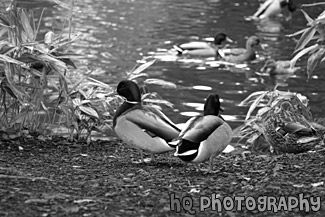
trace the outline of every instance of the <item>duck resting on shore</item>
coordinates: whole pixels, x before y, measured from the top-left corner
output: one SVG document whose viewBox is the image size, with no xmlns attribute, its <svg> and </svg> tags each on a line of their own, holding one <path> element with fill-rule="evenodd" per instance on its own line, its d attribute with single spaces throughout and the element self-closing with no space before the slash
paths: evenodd
<svg viewBox="0 0 325 217">
<path fill-rule="evenodd" d="M 148 105 L 143 105 L 141 101 L 141 95 L 140 90 L 137 84 L 130 80 L 122 80 L 117 87 L 117 93 L 126 99 L 122 105 L 117 110 L 113 119 L 113 129 L 121 140 L 127 144 L 139 150 L 141 155 L 141 162 L 144 162 L 143 155 L 143 151 L 146 151 L 152 154 L 164 153 L 175 149 L 175 146 L 167 144 L 180 134 L 180 130 L 168 117 L 155 107 Z"/>
<path fill-rule="evenodd" d="M 209 160 L 209 168 L 206 172 L 213 172 L 212 169 L 213 159 L 218 155 L 225 149 L 230 142 L 232 138 L 232 129 L 219 114 L 220 109 L 221 110 L 219 98 L 218 94 L 210 94 L 207 98 L 204 107 L 204 115 L 195 116 L 187 121 L 184 128 L 181 132 L 179 136 L 172 143 L 177 144 L 175 155 L 185 162 L 200 163 L 204 162 Z"/>
</svg>

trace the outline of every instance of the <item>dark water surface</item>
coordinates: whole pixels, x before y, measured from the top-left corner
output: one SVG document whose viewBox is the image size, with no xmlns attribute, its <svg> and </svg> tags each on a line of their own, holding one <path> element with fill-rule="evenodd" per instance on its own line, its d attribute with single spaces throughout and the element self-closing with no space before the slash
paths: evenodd
<svg viewBox="0 0 325 217">
<path fill-rule="evenodd" d="M 82 39 L 73 46 L 79 52 L 87 56 L 83 63 L 97 72 L 92 76 L 111 84 L 117 83 L 120 79 L 125 78 L 125 71 L 132 69 L 138 61 L 158 52 L 172 48 L 172 44 L 189 41 L 192 37 L 200 39 L 213 36 L 218 32 L 224 32 L 244 48 L 246 37 L 256 34 L 261 38 L 263 44 L 268 45 L 266 49 L 261 52 L 261 56 L 270 56 L 275 59 L 282 60 L 290 59 L 296 42 L 292 39 L 285 36 L 305 27 L 307 23 L 301 12 L 296 12 L 290 22 L 279 19 L 266 23 L 257 23 L 250 21 L 245 21 L 244 17 L 254 14 L 260 3 L 256 0 L 120 0 L 76 0 L 73 20 L 74 32 L 82 32 Z M 280 90 L 288 90 L 303 93 L 310 99 L 310 106 L 315 117 L 323 117 L 325 105 L 325 84 L 324 67 L 319 67 L 310 81 L 306 83 L 305 60 L 297 64 L 303 67 L 295 76 L 288 78 L 279 78 L 275 80 L 267 76 L 256 75 L 264 62 L 258 62 L 250 64 L 245 68 L 208 67 L 176 61 L 158 61 L 145 72 L 150 72 L 152 78 L 159 78 L 177 84 L 178 89 L 170 89 L 155 85 L 150 85 L 148 89 L 159 93 L 164 99 L 168 100 L 174 104 L 174 111 L 165 107 L 164 111 L 177 123 L 186 121 L 188 117 L 179 114 L 183 112 L 200 112 L 205 97 L 211 92 L 217 92 L 221 97 L 226 116 L 233 128 L 243 121 L 248 108 L 238 106 L 238 103 L 254 91 L 266 90 L 274 87 L 274 83 L 282 83 Z M 325 8 L 319 7 L 306 9 L 311 17 L 315 17 Z M 212 88 L 208 90 L 200 88 L 192 88 L 199 85 Z M 306 0 L 297 3 L 305 3 L 318 2 Z"/>
</svg>

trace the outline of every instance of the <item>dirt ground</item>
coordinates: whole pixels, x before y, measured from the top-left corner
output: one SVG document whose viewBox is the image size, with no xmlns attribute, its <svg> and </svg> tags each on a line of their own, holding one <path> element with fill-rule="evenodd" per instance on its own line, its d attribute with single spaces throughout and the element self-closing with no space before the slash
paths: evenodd
<svg viewBox="0 0 325 217">
<path fill-rule="evenodd" d="M 324 155 L 323 151 L 292 155 L 283 155 L 275 156 L 251 154 L 244 155 L 225 154 L 216 158 L 214 162 L 214 169 L 216 173 L 207 174 L 196 170 L 192 164 L 186 164 L 174 157 L 172 152 L 156 156 L 153 161 L 141 165 L 132 162 L 139 159 L 139 152 L 122 144 L 119 140 L 109 141 L 96 141 L 88 145 L 84 143 L 72 143 L 60 137 L 47 141 L 41 141 L 33 138 L 8 141 L 0 141 L 0 216 L 86 216 L 196 216 L 227 216 L 231 217 L 252 216 L 325 216 Z M 207 168 L 207 164 L 201 166 Z"/>
</svg>

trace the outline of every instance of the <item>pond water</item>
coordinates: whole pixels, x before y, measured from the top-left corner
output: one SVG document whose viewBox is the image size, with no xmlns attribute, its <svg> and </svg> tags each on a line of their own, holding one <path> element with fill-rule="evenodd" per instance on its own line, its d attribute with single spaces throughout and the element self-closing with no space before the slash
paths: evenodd
<svg viewBox="0 0 325 217">
<path fill-rule="evenodd" d="M 74 32 L 82 32 L 82 38 L 74 45 L 74 49 L 86 56 L 85 60 L 81 63 L 94 70 L 93 77 L 110 84 L 115 84 L 125 77 L 125 72 L 132 69 L 136 63 L 149 57 L 172 48 L 173 44 L 189 41 L 194 38 L 201 39 L 214 36 L 218 32 L 224 32 L 241 47 L 245 46 L 246 37 L 253 35 L 261 37 L 262 44 L 267 45 L 266 49 L 260 52 L 261 56 L 268 56 L 278 60 L 285 60 L 290 59 L 295 45 L 294 39 L 285 36 L 305 27 L 307 22 L 300 11 L 295 13 L 292 20 L 288 22 L 280 18 L 267 23 L 245 21 L 244 17 L 254 14 L 260 3 L 256 0 L 115 0 L 76 0 L 73 19 Z M 200 112 L 205 98 L 209 93 L 214 92 L 218 93 L 222 100 L 222 105 L 225 109 L 224 114 L 233 128 L 242 123 L 248 108 L 238 106 L 239 102 L 255 91 L 268 90 L 274 87 L 275 82 L 280 84 L 279 90 L 288 90 L 306 95 L 310 100 L 311 111 L 315 117 L 323 117 L 325 106 L 325 78 L 322 66 L 318 67 L 312 78 L 306 83 L 306 73 L 305 60 L 297 63 L 303 68 L 293 76 L 288 78 L 278 78 L 274 80 L 269 77 L 256 74 L 263 65 L 263 61 L 259 61 L 249 64 L 246 68 L 226 67 L 218 67 L 200 64 L 202 60 L 190 61 L 166 61 L 162 60 L 157 62 L 146 71 L 150 74 L 150 78 L 157 78 L 172 82 L 177 85 L 177 89 L 167 88 L 156 85 L 148 85 L 149 90 L 159 93 L 162 98 L 167 100 L 174 104 L 174 109 L 164 108 L 164 112 L 177 123 L 184 122 L 188 119 L 187 112 Z M 311 17 L 315 17 L 325 8 L 319 7 L 306 9 Z M 312 1 L 306 0 L 297 3 L 309 3 Z M 200 85 L 206 88 L 195 87 Z"/>
</svg>

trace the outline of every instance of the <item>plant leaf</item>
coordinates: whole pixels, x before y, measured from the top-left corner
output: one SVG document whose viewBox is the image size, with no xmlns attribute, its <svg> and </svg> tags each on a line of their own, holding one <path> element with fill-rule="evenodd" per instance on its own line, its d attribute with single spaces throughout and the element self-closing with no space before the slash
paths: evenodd
<svg viewBox="0 0 325 217">
<path fill-rule="evenodd" d="M 271 107 L 267 106 L 265 107 L 264 107 L 258 110 L 257 115 L 255 116 L 260 117 L 261 117 L 271 109 Z"/>
<path fill-rule="evenodd" d="M 302 58 L 301 57 L 309 52 L 313 52 L 314 51 L 320 47 L 320 45 L 316 44 L 315 44 L 311 46 L 302 50 L 298 53 L 296 54 L 294 58 L 290 61 L 291 63 L 290 67 L 293 68 L 295 65 L 298 59 Z"/>
<path fill-rule="evenodd" d="M 69 9 L 68 5 L 58 0 L 27 0 L 29 1 L 23 0 L 16 0 L 16 5 L 17 7 L 30 9 L 41 8 L 53 7 L 53 6 L 57 5 L 66 9 Z"/>
<path fill-rule="evenodd" d="M 156 79 L 147 79 L 143 82 L 146 84 L 152 84 L 159 85 L 165 88 L 177 88 L 177 85 L 171 82 L 165 81 L 166 80 Z"/>
<path fill-rule="evenodd" d="M 317 52 L 313 53 L 308 59 L 307 66 L 307 74 L 309 79 L 312 73 L 316 67 L 320 62 L 324 55 L 325 51 L 325 49 L 324 48 L 320 48 Z"/>
<path fill-rule="evenodd" d="M 34 32 L 32 27 L 31 26 L 30 21 L 26 13 L 25 14 L 25 10 L 22 10 L 21 13 L 21 22 L 24 30 L 26 34 L 28 39 L 29 39 L 28 42 L 33 41 L 34 39 Z"/>
<path fill-rule="evenodd" d="M 8 28 L 4 27 L 3 26 L 1 30 L 0 28 L 0 38 L 2 38 L 2 37 L 8 30 Z"/>
<path fill-rule="evenodd" d="M 149 77 L 149 75 L 145 73 L 133 74 L 131 73 L 128 77 L 129 80 L 133 80 L 143 77 Z"/>
<path fill-rule="evenodd" d="M 313 26 L 311 27 L 305 31 L 299 40 L 294 50 L 294 52 L 296 52 L 300 50 L 306 46 L 310 41 L 313 37 L 316 32 L 316 28 L 317 27 Z"/>
<path fill-rule="evenodd" d="M 6 55 L 4 55 L 0 54 L 0 61 L 7 62 L 7 63 L 11 63 L 19 65 L 23 67 L 27 67 L 25 63 L 18 60 L 12 58 Z"/>
<path fill-rule="evenodd" d="M 268 94 L 268 91 L 266 91 L 263 93 L 258 97 L 257 97 L 250 107 L 247 113 L 245 120 L 248 120 L 250 116 L 255 109 L 259 104 L 262 99 Z"/>
<path fill-rule="evenodd" d="M 112 89 L 112 87 L 111 86 L 107 84 L 102 82 L 90 77 L 87 77 L 87 80 L 90 80 L 94 82 L 90 84 L 93 84 L 99 87 L 110 89 Z"/>
<path fill-rule="evenodd" d="M 319 5 L 324 5 L 325 3 L 325 2 L 320 2 L 318 3 L 304 4 L 301 5 L 301 7 L 313 7 Z"/>
<path fill-rule="evenodd" d="M 156 59 L 154 59 L 141 65 L 137 68 L 131 71 L 132 74 L 138 74 L 140 73 L 149 67 L 156 62 Z"/>
<path fill-rule="evenodd" d="M 99 119 L 98 113 L 93 108 L 86 106 L 80 105 L 78 108 L 83 112 L 90 116 L 94 117 L 98 119 Z"/>
<path fill-rule="evenodd" d="M 268 91 L 257 91 L 252 93 L 241 102 L 240 102 L 238 106 L 247 106 L 249 105 L 258 97 Z M 253 97 L 254 99 L 252 99 Z"/>
<path fill-rule="evenodd" d="M 162 104 L 167 106 L 171 108 L 173 108 L 173 104 L 166 100 L 158 99 L 152 99 L 146 98 L 148 99 L 144 99 L 143 102 L 157 104 Z"/>
<path fill-rule="evenodd" d="M 301 9 L 301 11 L 303 14 L 308 23 L 309 24 L 310 24 L 314 21 L 305 11 Z"/>
<path fill-rule="evenodd" d="M 286 35 L 288 37 L 292 37 L 302 34 L 310 28 L 311 27 L 306 27 L 308 28 L 305 28 L 296 32 L 292 34 Z"/>
</svg>

